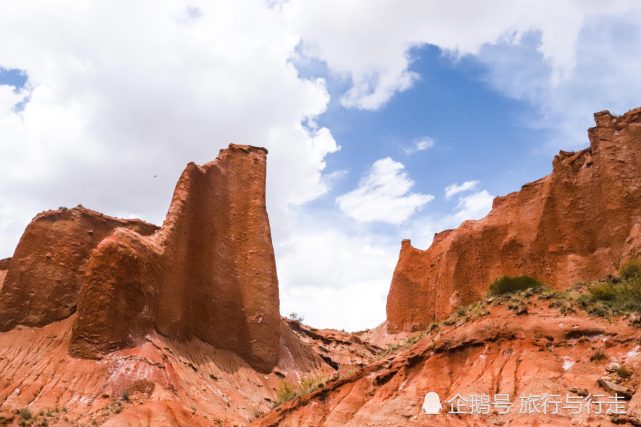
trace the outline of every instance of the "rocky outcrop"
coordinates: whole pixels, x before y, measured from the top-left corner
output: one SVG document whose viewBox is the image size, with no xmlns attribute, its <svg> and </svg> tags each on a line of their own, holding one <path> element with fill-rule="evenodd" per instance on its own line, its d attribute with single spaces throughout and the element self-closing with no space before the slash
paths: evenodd
<svg viewBox="0 0 641 427">
<path fill-rule="evenodd" d="M 42 326 L 68 317 L 76 310 L 79 292 L 85 271 L 85 264 L 91 253 L 98 243 L 118 227 L 144 234 L 152 234 L 158 228 L 139 220 L 124 220 L 111 217 L 80 207 L 71 209 L 62 208 L 38 214 L 27 227 L 17 246 L 13 258 L 4 261 L 0 266 L 1 271 L 3 264 L 7 269 L 6 276 L 0 292 L 0 331 L 6 331 L 19 324 L 30 326 Z"/>
<path fill-rule="evenodd" d="M 641 361 L 641 347 L 638 342 L 639 330 L 623 317 L 597 318 L 587 315 L 577 304 L 560 309 L 569 301 L 542 298 L 533 294 L 529 297 L 519 296 L 519 303 L 527 307 L 529 314 L 515 316 L 510 300 L 482 303 L 486 314 L 468 312 L 453 323 L 444 322 L 431 330 L 418 333 L 398 342 L 366 366 L 337 377 L 312 392 L 279 406 L 253 423 L 256 427 L 337 426 L 588 426 L 620 424 L 640 425 L 641 395 L 638 390 Z M 427 395 L 442 406 L 441 414 L 427 414 L 424 407 Z M 622 397 L 617 407 L 609 405 L 615 393 Z M 614 372 L 609 366 L 613 363 L 625 368 Z"/>
<path fill-rule="evenodd" d="M 278 387 L 284 380 L 295 381 L 299 376 L 311 375 L 324 367 L 324 363 L 299 341 L 292 339 L 294 333 L 283 323 L 279 365 L 269 374 L 257 372 L 235 353 L 212 346 L 199 340 L 180 341 L 152 332 L 139 345 L 110 353 L 99 360 L 72 357 L 68 352 L 72 325 L 76 318 L 76 313 L 69 318 L 41 327 L 19 327 L 0 334 L 0 425 L 15 426 L 169 426 L 245 426 L 257 416 L 272 409 Z M 24 420 L 19 412 L 28 409 L 32 419 Z"/>
<path fill-rule="evenodd" d="M 135 345 L 154 329 L 166 336 L 182 339 L 196 338 L 217 347 L 234 351 L 259 370 L 268 371 L 277 363 L 280 329 L 279 300 L 275 261 L 265 200 L 266 149 L 247 146 L 231 145 L 212 162 L 201 166 L 189 164 L 178 181 L 168 214 L 161 229 L 149 237 L 124 228 L 118 229 L 100 243 L 86 265 L 87 274 L 80 293 L 78 316 L 71 343 L 71 354 L 84 357 L 96 357 L 119 348 Z"/>
<path fill-rule="evenodd" d="M 615 273 L 619 265 L 628 258 L 639 255 L 641 248 L 641 107 L 620 116 L 614 116 L 606 111 L 594 114 L 597 126 L 589 130 L 590 147 L 577 152 L 561 152 L 553 159 L 553 173 L 537 181 L 524 185 L 520 191 L 495 199 L 490 213 L 482 220 L 465 222 L 458 228 L 437 234 L 430 248 L 424 251 L 412 247 L 409 240 L 403 241 L 387 302 L 387 326 L 391 333 L 424 329 L 433 321 L 442 319 L 454 310 L 484 296 L 491 282 L 502 275 L 530 275 L 559 290 L 577 282 L 599 278 Z"/>
<path fill-rule="evenodd" d="M 228 149 L 222 150 L 216 160 L 201 166 L 190 163 L 180 177 L 166 218 L 161 228 L 136 220 L 115 219 L 80 207 L 46 212 L 38 215 L 27 228 L 10 262 L 0 294 L 0 331 L 8 331 L 17 325 L 42 326 L 66 318 L 78 311 L 69 345 L 71 355 L 88 358 L 97 358 L 119 349 L 139 345 L 149 333 L 156 331 L 167 337 L 185 341 L 197 339 L 218 348 L 233 351 L 257 369 L 268 373 L 278 362 L 282 323 L 279 313 L 279 297 L 275 261 L 265 201 L 266 149 L 248 146 L 231 145 Z"/>
</svg>

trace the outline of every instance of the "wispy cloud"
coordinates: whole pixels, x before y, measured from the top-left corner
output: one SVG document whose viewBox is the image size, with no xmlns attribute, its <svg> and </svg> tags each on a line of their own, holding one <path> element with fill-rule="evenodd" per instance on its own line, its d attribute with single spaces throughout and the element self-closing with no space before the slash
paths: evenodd
<svg viewBox="0 0 641 427">
<path fill-rule="evenodd" d="M 451 199 L 454 195 L 465 192 L 470 191 L 474 189 L 478 186 L 479 182 L 478 180 L 469 180 L 471 181 L 466 181 L 460 184 L 456 183 L 451 184 L 446 187 L 444 191 L 445 193 L 445 197 L 447 200 Z"/>
<path fill-rule="evenodd" d="M 435 145 L 435 140 L 430 137 L 426 136 L 413 142 L 411 146 L 403 148 L 404 153 L 407 155 L 422 151 L 425 151 L 431 148 Z"/>
</svg>

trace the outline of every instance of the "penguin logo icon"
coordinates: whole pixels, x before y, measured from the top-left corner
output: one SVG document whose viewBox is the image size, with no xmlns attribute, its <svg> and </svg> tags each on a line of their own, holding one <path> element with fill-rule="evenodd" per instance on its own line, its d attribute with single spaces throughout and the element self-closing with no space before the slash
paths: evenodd
<svg viewBox="0 0 641 427">
<path fill-rule="evenodd" d="M 429 392 L 424 396 L 424 401 L 422 407 L 423 412 L 428 415 L 436 415 L 440 414 L 442 410 L 442 406 L 439 395 L 435 392 Z"/>
</svg>

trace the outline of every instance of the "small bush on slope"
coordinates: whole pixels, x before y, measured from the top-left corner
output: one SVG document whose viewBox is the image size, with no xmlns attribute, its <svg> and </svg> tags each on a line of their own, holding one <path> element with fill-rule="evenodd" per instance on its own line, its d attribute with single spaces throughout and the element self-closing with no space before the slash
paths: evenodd
<svg viewBox="0 0 641 427">
<path fill-rule="evenodd" d="M 504 276 L 494 281 L 490 286 L 490 295 L 500 295 L 509 293 L 513 293 L 527 289 L 532 289 L 537 290 L 543 288 L 543 284 L 534 278 L 525 275 L 521 276 Z"/>
<path fill-rule="evenodd" d="M 288 401 L 293 400 L 303 395 L 310 393 L 323 386 L 329 379 L 328 375 L 322 373 L 318 374 L 313 374 L 302 378 L 297 385 L 286 378 L 281 382 L 276 391 L 276 399 L 275 404 L 278 406 Z"/>
<path fill-rule="evenodd" d="M 626 274 L 621 273 L 622 279 L 605 280 L 596 282 L 588 286 L 588 292 L 579 298 L 579 304 L 587 311 L 592 314 L 599 316 L 618 315 L 637 311 L 641 311 L 641 274 L 633 273 L 629 269 Z"/>
<path fill-rule="evenodd" d="M 634 258 L 632 258 L 623 263 L 620 268 L 619 271 L 621 278 L 626 279 L 633 279 L 641 276 L 641 260 Z"/>
</svg>

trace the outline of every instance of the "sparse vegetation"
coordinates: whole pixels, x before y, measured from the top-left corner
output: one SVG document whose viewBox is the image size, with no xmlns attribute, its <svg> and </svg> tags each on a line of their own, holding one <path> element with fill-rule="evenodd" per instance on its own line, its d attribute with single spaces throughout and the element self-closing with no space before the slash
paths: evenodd
<svg viewBox="0 0 641 427">
<path fill-rule="evenodd" d="M 323 386 L 329 379 L 327 375 L 323 374 L 316 374 L 303 377 L 300 382 L 299 386 L 299 390 L 302 395 L 310 393 Z"/>
<path fill-rule="evenodd" d="M 26 421 L 30 420 L 34 417 L 33 416 L 30 410 L 26 408 L 20 410 L 19 415 L 21 419 L 21 420 Z"/>
<path fill-rule="evenodd" d="M 622 379 L 627 379 L 631 377 L 633 373 L 632 371 L 624 366 L 621 366 L 615 370 L 615 373 Z"/>
<path fill-rule="evenodd" d="M 122 396 L 122 401 L 127 402 L 131 401 L 130 400 L 128 392 L 125 391 Z"/>
<path fill-rule="evenodd" d="M 289 319 L 296 322 L 300 323 L 303 322 L 304 318 L 303 316 L 295 312 L 293 312 L 288 315 L 288 317 Z"/>
<path fill-rule="evenodd" d="M 600 349 L 595 349 L 590 356 L 590 362 L 600 362 L 608 359 L 608 357 L 607 356 L 603 350 L 599 348 Z"/>
<path fill-rule="evenodd" d="M 641 277 L 641 260 L 635 258 L 631 258 L 622 264 L 619 270 L 619 273 L 622 279 L 632 279 Z"/>
<path fill-rule="evenodd" d="M 522 275 L 524 276 L 504 276 L 494 281 L 490 286 L 490 295 L 500 295 L 519 292 L 529 289 L 535 291 L 543 288 L 543 284 L 536 279 L 529 276 Z"/>
<path fill-rule="evenodd" d="M 430 325 L 427 330 L 408 337 L 407 338 L 396 343 L 391 344 L 387 346 L 387 348 L 377 354 L 377 358 L 382 358 L 387 356 L 394 352 L 411 348 L 415 344 L 422 338 L 428 334 L 432 329 L 439 327 Z"/>
<path fill-rule="evenodd" d="M 297 384 L 287 379 L 283 379 L 276 390 L 276 399 L 275 404 L 278 406 L 288 401 L 293 400 L 299 397 L 312 392 L 321 387 L 329 381 L 330 377 L 323 373 L 317 373 L 301 378 Z"/>
<path fill-rule="evenodd" d="M 52 424 L 57 425 L 58 421 L 60 421 L 60 414 L 63 409 L 55 407 L 57 408 L 45 408 L 41 409 L 36 413 L 30 411 L 32 410 L 25 408 L 15 411 L 16 416 L 15 420 L 18 426 L 23 427 L 37 426 L 38 427 L 45 427 Z M 6 425 L 2 423 L 6 420 L 0 416 L 0 425 Z"/>
<path fill-rule="evenodd" d="M 18 425 L 21 427 L 31 426 L 35 420 L 34 419 L 33 415 L 29 409 L 25 408 L 24 408 L 19 411 L 18 412 L 19 419 L 18 420 Z"/>
<path fill-rule="evenodd" d="M 251 408 L 253 418 L 256 419 L 257 419 L 264 415 L 264 412 L 259 408 L 255 406 Z"/>
<path fill-rule="evenodd" d="M 631 261 L 621 267 L 621 278 L 612 278 L 596 282 L 588 285 L 587 292 L 578 298 L 578 303 L 584 310 L 593 315 L 604 317 L 604 316 L 619 315 L 625 314 L 637 311 L 641 311 L 641 274 L 635 270 L 638 266 L 636 264 L 637 260 Z"/>
</svg>

